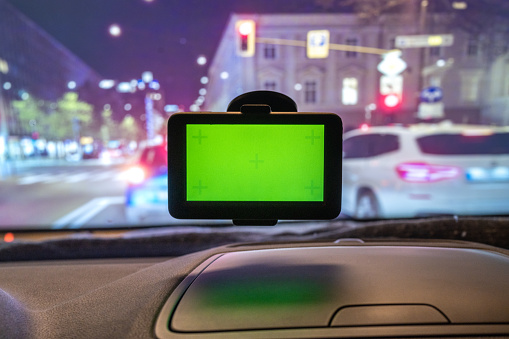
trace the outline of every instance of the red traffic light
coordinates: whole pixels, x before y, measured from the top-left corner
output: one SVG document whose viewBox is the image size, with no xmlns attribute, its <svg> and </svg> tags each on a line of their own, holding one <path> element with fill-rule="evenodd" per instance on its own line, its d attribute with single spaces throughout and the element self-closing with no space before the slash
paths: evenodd
<svg viewBox="0 0 509 339">
<path fill-rule="evenodd" d="M 253 26 L 252 22 L 248 21 L 244 21 L 238 26 L 238 30 L 241 35 L 246 36 L 253 32 Z"/>
<path fill-rule="evenodd" d="M 237 40 L 236 44 L 237 54 L 242 57 L 250 57 L 254 55 L 255 51 L 255 22 L 252 20 L 238 20 L 235 25 Z"/>
<path fill-rule="evenodd" d="M 388 111 L 393 111 L 398 108 L 401 104 L 401 100 L 400 96 L 394 93 L 389 93 L 391 94 L 382 95 L 380 99 L 380 105 L 383 110 Z"/>
<path fill-rule="evenodd" d="M 396 107 L 399 103 L 399 101 L 400 101 L 398 96 L 394 94 L 390 94 L 384 97 L 384 105 L 387 107 L 392 108 Z"/>
</svg>

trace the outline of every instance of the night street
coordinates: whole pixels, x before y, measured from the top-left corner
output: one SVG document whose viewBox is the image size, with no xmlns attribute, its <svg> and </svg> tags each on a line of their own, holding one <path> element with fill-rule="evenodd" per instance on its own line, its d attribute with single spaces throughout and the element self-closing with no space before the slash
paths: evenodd
<svg viewBox="0 0 509 339">
<path fill-rule="evenodd" d="M 113 226 L 125 224 L 124 209 L 124 197 L 125 183 L 122 172 L 127 168 L 125 164 L 103 164 L 98 160 L 86 160 L 79 162 L 70 162 L 50 160 L 30 160 L 25 162 L 18 161 L 11 169 L 11 175 L 2 179 L 0 189 L 0 228 L 28 227 L 33 228 L 47 228 L 49 224 L 54 229 L 59 229 L 101 226 Z"/>
</svg>

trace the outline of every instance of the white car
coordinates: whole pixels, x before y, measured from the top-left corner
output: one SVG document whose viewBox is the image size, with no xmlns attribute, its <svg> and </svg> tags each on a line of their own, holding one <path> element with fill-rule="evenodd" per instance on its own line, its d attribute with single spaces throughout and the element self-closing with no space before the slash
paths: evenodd
<svg viewBox="0 0 509 339">
<path fill-rule="evenodd" d="M 368 127 L 351 131 L 344 134 L 343 152 L 343 186 L 342 209 L 343 214 L 361 219 L 409 217 L 440 215 L 493 215 L 506 213 L 509 202 L 509 128 L 504 127 L 473 125 L 455 125 L 449 122 L 444 122 L 437 124 L 420 124 L 405 126 L 390 126 Z"/>
</svg>

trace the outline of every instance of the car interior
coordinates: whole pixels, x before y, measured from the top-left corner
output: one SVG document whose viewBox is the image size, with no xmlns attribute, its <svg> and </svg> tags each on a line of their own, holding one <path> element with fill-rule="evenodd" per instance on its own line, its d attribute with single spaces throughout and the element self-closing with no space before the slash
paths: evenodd
<svg viewBox="0 0 509 339">
<path fill-rule="evenodd" d="M 158 102 L 172 91 L 160 91 L 153 79 L 137 80 L 119 98 L 126 100 L 138 92 L 139 117 L 121 102 L 122 118 L 117 118 L 101 104 L 100 111 L 86 106 L 86 87 L 78 96 L 28 107 L 29 98 L 5 88 L 24 67 L 3 54 L 0 28 L 0 115 L 12 108 L 22 125 L 25 113 L 39 107 L 42 118 L 61 120 L 71 106 L 60 157 L 28 153 L 22 146 L 18 160 L 10 149 L 27 134 L 37 149 L 34 124 L 18 131 L 0 121 L 0 338 L 502 338 L 509 336 L 509 167 L 506 123 L 492 123 L 422 119 L 412 110 L 416 123 L 397 122 L 399 105 L 380 112 L 359 105 L 361 126 L 346 109 L 324 110 L 327 94 L 316 97 L 311 80 L 304 80 L 295 95 L 273 86 L 249 87 L 239 85 L 249 72 L 242 69 L 286 48 L 298 50 L 300 60 L 289 57 L 275 68 L 261 68 L 260 74 L 274 80 L 290 65 L 312 61 L 303 71 L 303 78 L 332 63 L 329 55 L 315 59 L 305 54 L 304 31 L 328 28 L 321 22 L 346 11 L 344 25 L 354 25 L 359 32 L 367 25 L 364 14 L 383 3 L 376 17 L 399 14 L 409 3 L 370 0 L 304 1 L 302 5 L 275 0 L 275 4 L 246 1 L 247 7 L 231 2 L 216 11 L 227 12 L 230 24 L 222 23 L 224 37 L 217 44 L 206 100 L 218 100 L 216 105 L 199 104 L 167 113 Z M 340 47 L 343 58 L 357 60 L 345 72 L 347 79 L 368 77 L 361 68 L 376 68 L 379 60 L 396 48 L 375 50 L 375 46 L 337 47 L 332 37 L 330 54 Z M 410 0 L 423 18 L 444 14 L 438 10 L 464 11 L 479 10 L 477 1 Z M 175 1 L 202 19 L 217 12 L 199 1 Z M 480 0 L 489 10 L 481 14 L 509 18 L 505 0 Z M 109 27 L 109 40 L 136 33 L 135 29 L 164 29 L 141 22 L 120 32 Z M 20 0 L 0 0 L 0 22 L 3 10 L 23 12 L 32 5 Z M 263 39 L 263 25 L 283 14 L 290 16 L 275 25 L 280 38 Z M 404 72 L 406 80 L 417 73 L 442 74 L 435 64 Z M 119 157 L 100 158 L 99 139 L 108 154 L 108 143 L 117 147 Z M 306 42 L 317 45 L 319 54 L 330 35 L 322 33 Z M 139 0 L 141 13 L 164 0 Z M 356 83 L 348 79 L 347 97 L 357 101 Z M 377 53 L 377 63 L 356 58 L 363 53 Z M 87 12 L 87 8 L 52 0 L 59 6 Z M 228 64 L 241 59 L 223 76 L 217 65 Z M 98 158 L 86 158 L 79 152 L 87 146 Z M 81 200 L 68 210 L 58 209 L 78 196 Z M 123 86 L 108 89 L 108 96 L 117 98 Z M 426 38 L 424 53 L 430 53 L 435 40 Z M 30 29 L 44 30 L 21 14 Z M 192 31 L 193 20 L 187 20 L 180 29 Z M 186 48 L 194 42 L 181 39 L 174 42 Z M 152 53 L 168 55 L 156 50 L 139 52 L 143 58 Z M 289 34 L 292 24 L 302 30 L 296 35 Z M 89 190 L 101 191 L 99 197 L 88 197 Z M 473 71 L 463 67 L 463 82 Z M 245 9 L 239 18 L 228 11 Z M 89 139 L 83 139 L 85 131 L 96 131 Z M 135 38 L 129 44 L 135 60 Z M 12 67 L 2 72 L 4 58 Z M 226 81 L 236 79 L 229 93 Z M 263 17 L 263 6 L 274 8 Z M 90 2 L 94 11 L 103 6 Z M 373 86 L 373 93 L 387 97 Z M 407 101 L 414 108 L 417 97 Z M 201 22 L 195 26 L 204 35 Z M 502 14 L 489 12 L 498 7 Z M 429 29 L 430 34 L 446 33 Z"/>
<path fill-rule="evenodd" d="M 189 337 L 336 337 L 491 336 L 507 334 L 509 330 L 506 288 L 509 282 L 508 251 L 496 247 L 457 241 L 365 241 L 358 238 L 340 238 L 332 242 L 234 244 L 173 258 L 157 258 L 103 259 L 74 261 L 24 262 L 1 265 L 2 307 L 2 336 L 9 337 L 71 337 L 156 337 L 160 338 Z M 253 211 L 260 202 L 253 202 L 253 206 L 233 206 L 248 211 L 247 217 L 238 224 L 264 225 L 268 214 Z M 211 218 L 244 217 L 217 200 Z M 191 206 L 183 218 L 205 217 L 197 207 Z M 208 114 L 207 120 L 224 122 L 224 114 Z M 168 163 L 174 164 L 180 154 L 170 151 Z M 200 116 L 189 114 L 188 122 L 199 121 Z M 343 153 L 336 150 L 323 156 L 336 157 Z M 179 207 L 170 202 L 170 212 L 177 213 Z M 170 138 L 169 147 L 182 147 Z M 341 195 L 341 186 L 336 183 L 335 195 Z M 170 167 L 169 180 L 179 177 L 170 172 L 176 169 Z M 176 135 L 183 134 L 173 130 L 171 121 L 168 128 Z M 281 212 L 275 209 L 275 219 Z"/>
</svg>

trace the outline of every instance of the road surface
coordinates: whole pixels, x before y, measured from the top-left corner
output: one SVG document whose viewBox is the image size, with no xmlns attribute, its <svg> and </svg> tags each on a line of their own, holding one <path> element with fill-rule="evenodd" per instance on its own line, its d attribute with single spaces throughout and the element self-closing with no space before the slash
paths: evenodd
<svg viewBox="0 0 509 339">
<path fill-rule="evenodd" d="M 58 229 L 68 229 L 125 226 L 124 205 L 125 178 L 123 173 L 127 167 L 125 164 L 104 164 L 97 160 L 86 160 L 78 162 L 42 161 L 34 161 L 18 162 L 11 168 L 8 176 L 4 175 L 0 182 L 0 229 L 18 229 L 22 228 L 39 229 L 47 228 Z"/>
</svg>

